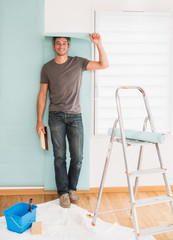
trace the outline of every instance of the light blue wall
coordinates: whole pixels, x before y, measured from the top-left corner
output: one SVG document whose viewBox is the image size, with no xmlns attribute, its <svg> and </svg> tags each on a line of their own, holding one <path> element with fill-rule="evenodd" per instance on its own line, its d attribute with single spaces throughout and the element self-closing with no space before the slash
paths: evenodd
<svg viewBox="0 0 173 240">
<path fill-rule="evenodd" d="M 36 126 L 36 101 L 39 88 L 39 81 L 40 71 L 43 61 L 43 27 L 44 0 L 14 0 L 0 0 L 0 30 L 1 34 L 0 41 L 0 124 L 0 186 L 40 186 L 44 184 L 44 172 L 43 153 L 39 146 L 39 139 L 37 136 L 35 128 Z"/>
<path fill-rule="evenodd" d="M 44 152 L 40 147 L 40 142 L 36 132 L 36 108 L 37 96 L 39 91 L 40 71 L 43 63 L 49 59 L 53 53 L 51 50 L 50 38 L 46 40 L 43 35 L 44 23 L 44 0 L 0 0 L 0 29 L 1 33 L 0 42 L 0 130 L 0 186 L 45 186 L 46 189 L 55 189 L 53 166 L 53 157 L 52 153 Z M 89 189 L 89 148 L 90 92 L 90 72 L 85 72 L 83 79 L 81 97 L 85 130 L 85 157 L 79 187 L 81 189 Z M 69 53 L 71 56 L 78 55 L 85 57 L 90 57 L 90 43 L 79 39 L 72 39 L 72 47 Z M 47 118 L 48 104 L 44 116 L 44 122 L 47 123 Z"/>
</svg>

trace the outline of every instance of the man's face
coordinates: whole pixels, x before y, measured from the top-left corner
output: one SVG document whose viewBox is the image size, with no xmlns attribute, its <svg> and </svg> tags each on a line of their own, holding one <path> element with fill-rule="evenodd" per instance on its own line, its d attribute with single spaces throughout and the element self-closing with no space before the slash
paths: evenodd
<svg viewBox="0 0 173 240">
<path fill-rule="evenodd" d="M 67 50 L 68 50 L 70 46 L 69 45 L 66 38 L 56 38 L 55 43 L 55 45 L 53 47 L 57 55 L 62 56 L 66 55 L 67 54 Z"/>
</svg>

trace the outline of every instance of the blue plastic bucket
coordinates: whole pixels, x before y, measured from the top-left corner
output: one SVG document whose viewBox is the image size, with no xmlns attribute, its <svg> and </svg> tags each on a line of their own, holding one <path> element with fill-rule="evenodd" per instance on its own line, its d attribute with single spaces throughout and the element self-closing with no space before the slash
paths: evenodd
<svg viewBox="0 0 173 240">
<path fill-rule="evenodd" d="M 24 203 L 20 202 L 22 203 L 18 203 L 3 211 L 4 214 L 6 219 L 7 227 L 8 230 L 19 233 L 23 233 L 26 230 L 31 227 L 32 223 L 36 221 L 36 210 L 37 206 L 36 205 L 32 205 L 32 212 L 28 211 L 29 207 L 29 205 L 28 203 Z"/>
</svg>

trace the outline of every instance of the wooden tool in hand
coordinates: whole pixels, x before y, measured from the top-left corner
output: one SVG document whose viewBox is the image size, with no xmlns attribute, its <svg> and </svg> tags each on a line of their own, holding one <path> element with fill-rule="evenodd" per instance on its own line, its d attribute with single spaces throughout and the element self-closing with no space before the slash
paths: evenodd
<svg viewBox="0 0 173 240">
<path fill-rule="evenodd" d="M 48 133 L 46 125 L 44 128 L 45 132 L 45 135 L 42 130 L 41 132 L 40 135 L 40 138 L 41 148 L 45 150 L 49 151 L 49 146 Z"/>
</svg>

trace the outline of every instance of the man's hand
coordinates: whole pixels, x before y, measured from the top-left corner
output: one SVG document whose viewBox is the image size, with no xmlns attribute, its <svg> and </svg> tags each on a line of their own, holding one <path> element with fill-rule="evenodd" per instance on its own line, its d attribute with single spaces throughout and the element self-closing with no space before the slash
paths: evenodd
<svg viewBox="0 0 173 240">
<path fill-rule="evenodd" d="M 41 130 L 45 135 L 44 124 L 41 122 L 37 122 L 37 124 L 36 128 L 38 136 L 40 136 Z"/>
<path fill-rule="evenodd" d="M 99 33 L 91 33 L 90 36 L 91 43 L 92 42 L 97 45 L 101 43 L 102 41 L 101 42 L 101 37 Z"/>
</svg>

